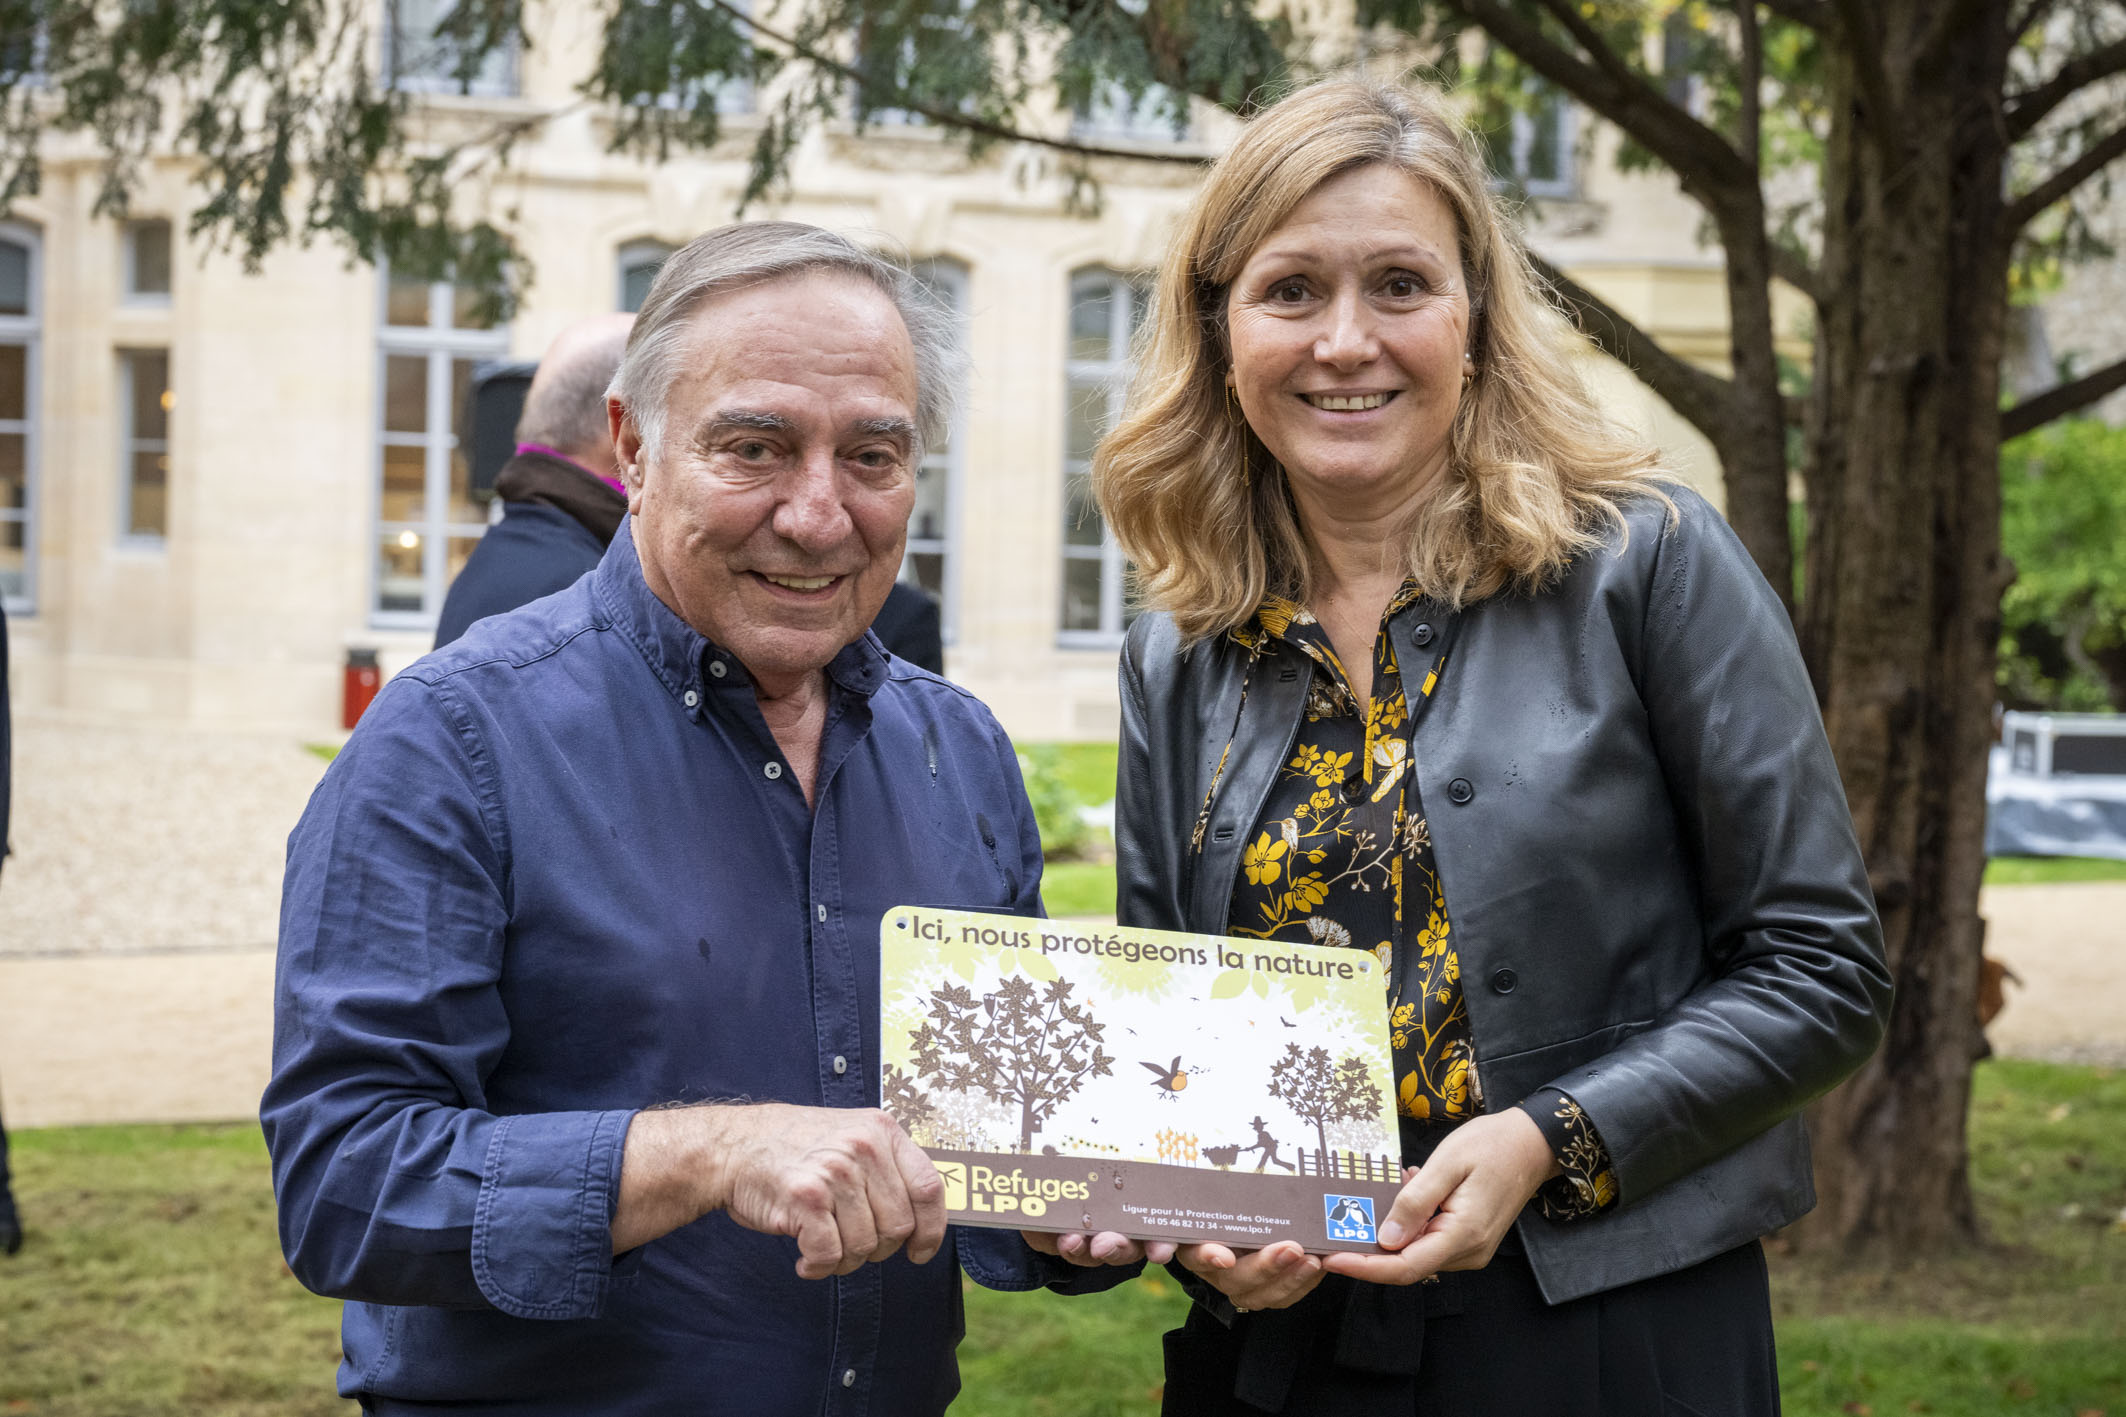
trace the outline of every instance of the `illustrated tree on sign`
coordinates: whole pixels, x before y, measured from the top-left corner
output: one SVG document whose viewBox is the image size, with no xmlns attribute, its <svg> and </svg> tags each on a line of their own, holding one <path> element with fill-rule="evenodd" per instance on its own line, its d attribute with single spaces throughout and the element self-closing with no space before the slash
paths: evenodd
<svg viewBox="0 0 2126 1417">
<path fill-rule="evenodd" d="M 1101 1047 L 1104 1028 L 1085 1006 L 1072 1002 L 1073 983 L 1059 979 L 1039 985 L 1021 975 L 1003 980 L 996 989 L 977 998 L 965 985 L 952 984 L 932 992 L 928 1019 L 912 1038 L 916 1069 L 942 1092 L 978 1091 L 993 1101 L 1019 1107 L 1019 1152 L 1031 1152 L 1034 1132 L 1091 1077 L 1110 1075 L 1114 1058 Z"/>
<path fill-rule="evenodd" d="M 1303 1050 L 1296 1044 L 1288 1043 L 1283 1057 L 1272 1067 L 1268 1092 L 1317 1129 L 1318 1151 L 1325 1159 L 1328 1154 L 1327 1127 L 1368 1115 L 1373 1109 L 1376 1089 L 1364 1060 L 1354 1054 L 1337 1063 L 1326 1049 L 1318 1046 Z"/>
<path fill-rule="evenodd" d="M 914 1079 L 897 1067 L 889 1065 L 885 1070 L 882 1088 L 882 1106 L 912 1138 L 936 1121 L 938 1109 L 933 1100 L 919 1087 Z"/>
</svg>

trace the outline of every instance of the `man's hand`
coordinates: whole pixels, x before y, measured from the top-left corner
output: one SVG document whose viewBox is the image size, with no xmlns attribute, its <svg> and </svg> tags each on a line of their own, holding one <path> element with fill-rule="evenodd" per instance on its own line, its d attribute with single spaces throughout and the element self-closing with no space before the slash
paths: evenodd
<svg viewBox="0 0 2126 1417">
<path fill-rule="evenodd" d="M 1305 1252 L 1295 1241 L 1280 1241 L 1259 1250 L 1237 1252 L 1226 1246 L 1214 1243 L 1180 1245 L 1178 1255 L 1181 1264 L 1220 1291 L 1241 1311 L 1287 1308 L 1317 1288 L 1325 1273 L 1322 1260 Z"/>
<path fill-rule="evenodd" d="M 1524 1112 L 1516 1108 L 1471 1119 L 1447 1135 L 1424 1166 L 1409 1174 L 1378 1233 L 1381 1247 L 1399 1253 L 1372 1255 L 1347 1252 L 1329 1255 L 1322 1263 L 1330 1272 L 1382 1284 L 1411 1284 L 1442 1271 L 1480 1269 L 1489 1263 L 1504 1235 L 1538 1187 L 1561 1171 L 1539 1128 Z"/>
<path fill-rule="evenodd" d="M 1037 1252 L 1060 1257 L 1079 1267 L 1121 1266 L 1146 1261 L 1162 1265 L 1174 1256 L 1174 1242 L 1162 1241 L 1138 1242 L 1116 1232 L 1050 1234 L 1043 1232 L 1021 1231 L 1022 1239 Z"/>
<path fill-rule="evenodd" d="M 943 1182 L 928 1158 L 883 1111 L 759 1104 L 660 1109 L 637 1114 L 624 1152 L 620 1202 L 611 1225 L 615 1253 L 634 1247 L 717 1209 L 756 1232 L 794 1236 L 801 1251 L 796 1273 L 808 1280 L 852 1272 L 905 1248 L 911 1261 L 924 1264 L 941 1249 L 945 1230 Z"/>
</svg>

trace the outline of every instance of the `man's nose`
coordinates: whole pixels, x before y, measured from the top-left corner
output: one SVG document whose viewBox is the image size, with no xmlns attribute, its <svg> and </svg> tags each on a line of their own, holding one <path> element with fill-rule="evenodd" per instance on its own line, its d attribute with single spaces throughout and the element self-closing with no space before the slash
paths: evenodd
<svg viewBox="0 0 2126 1417">
<path fill-rule="evenodd" d="M 1356 289 L 1346 289 L 1336 293 L 1324 311 L 1325 324 L 1316 338 L 1314 353 L 1317 361 L 1338 369 L 1349 370 L 1362 366 L 1378 356 L 1379 345 L 1372 313 Z"/>
<path fill-rule="evenodd" d="M 844 486 L 832 449 L 808 449 L 802 461 L 788 472 L 784 492 L 775 509 L 773 525 L 778 536 L 808 551 L 824 552 L 839 546 L 845 541 L 854 525 L 844 502 Z"/>
</svg>

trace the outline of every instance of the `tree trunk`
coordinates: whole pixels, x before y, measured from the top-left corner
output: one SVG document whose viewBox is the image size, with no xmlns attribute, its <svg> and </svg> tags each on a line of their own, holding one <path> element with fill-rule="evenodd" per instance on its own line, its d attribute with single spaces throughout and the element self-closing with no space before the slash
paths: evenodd
<svg viewBox="0 0 2126 1417">
<path fill-rule="evenodd" d="M 1760 193 L 1753 191 L 1733 209 L 1715 215 L 1723 245 L 1729 301 L 1731 365 L 1734 394 L 1728 416 L 1713 435 L 1722 463 L 1728 521 L 1791 613 L 1794 593 L 1784 399 L 1779 384 L 1770 296 L 1771 260 Z"/>
<path fill-rule="evenodd" d="M 1032 1137 L 1037 1128 L 1034 1118 L 1033 1100 L 1029 1097 L 1022 1100 L 1021 1121 L 1021 1136 L 1018 1150 L 1022 1154 L 1032 1154 Z"/>
<path fill-rule="evenodd" d="M 1796 1233 L 1814 1248 L 1911 1254 L 1961 1243 L 1977 1232 L 1967 1174 L 1966 1117 L 1975 1049 L 1986 763 L 2003 572 L 1999 543 L 1998 372 L 2006 310 L 2002 108 L 2007 0 L 1977 0 L 1945 23 L 1952 0 L 1883 0 L 1860 11 L 1878 26 L 1874 44 L 1828 44 L 1833 123 L 1825 164 L 1824 301 L 1809 419 L 1807 574 L 1801 633 L 1877 898 L 1897 992 L 1886 1043 L 1863 1071 L 1812 1111 L 1820 1208 Z"/>
</svg>

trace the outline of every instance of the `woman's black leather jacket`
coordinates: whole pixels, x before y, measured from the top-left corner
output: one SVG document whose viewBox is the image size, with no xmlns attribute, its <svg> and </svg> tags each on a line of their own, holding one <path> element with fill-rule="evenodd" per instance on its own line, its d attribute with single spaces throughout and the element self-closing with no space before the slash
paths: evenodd
<svg viewBox="0 0 2126 1417">
<path fill-rule="evenodd" d="M 1613 1161 L 1620 1203 L 1595 1218 L 1552 1224 L 1531 1206 L 1517 1226 L 1545 1296 L 1554 1303 L 1682 1268 L 1790 1223 L 1815 1203 L 1800 1108 L 1856 1070 L 1880 1042 L 1891 996 L 1877 916 L 1835 764 L 1786 613 L 1725 522 L 1698 496 L 1676 490 L 1677 516 L 1649 497 L 1627 509 L 1628 533 L 1581 557 L 1551 589 L 1451 607 L 1422 600 L 1390 625 L 1400 665 L 1428 667 L 1444 642 L 1446 669 L 1415 729 L 1415 766 L 1461 964 L 1483 1095 L 1496 1111 L 1549 1083 L 1572 1095 L 1591 1117 Z M 1184 647 L 1168 617 L 1146 614 L 1132 627 L 1121 666 L 1123 730 L 1116 814 L 1122 924 L 1223 934 L 1240 854 L 1302 718 L 1312 661 L 1274 639 L 1256 662 L 1224 635 Z"/>
</svg>

